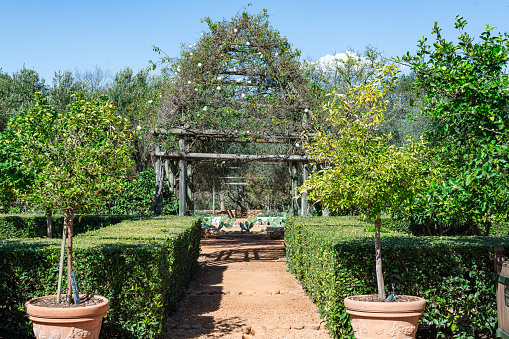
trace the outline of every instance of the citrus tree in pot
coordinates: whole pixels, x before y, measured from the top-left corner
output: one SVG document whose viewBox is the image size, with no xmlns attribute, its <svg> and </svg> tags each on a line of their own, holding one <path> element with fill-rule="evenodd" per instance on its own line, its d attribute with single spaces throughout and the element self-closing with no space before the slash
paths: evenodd
<svg viewBox="0 0 509 339">
<path fill-rule="evenodd" d="M 345 306 L 351 317 L 351 323 L 357 338 L 407 338 L 415 336 L 419 316 L 424 312 L 425 299 L 411 296 L 393 296 L 387 298 L 397 302 L 386 302 L 385 288 L 382 270 L 382 258 L 380 232 L 381 226 L 381 213 L 387 206 L 400 210 L 409 205 L 413 196 L 425 185 L 424 180 L 419 174 L 419 158 L 424 144 L 407 139 L 403 148 L 390 144 L 391 135 L 383 133 L 381 129 L 389 114 L 387 96 L 396 84 L 398 71 L 394 65 L 379 65 L 371 79 L 357 85 L 351 85 L 340 94 L 333 92 L 331 100 L 325 105 L 328 127 L 307 138 L 305 144 L 308 153 L 323 169 L 311 175 L 300 190 L 309 192 L 309 198 L 332 210 L 339 211 L 355 206 L 362 209 L 375 224 L 375 235 L 376 273 L 378 289 L 378 295 L 353 296 L 345 298 Z"/>
<path fill-rule="evenodd" d="M 101 296 L 79 295 L 72 264 L 73 256 L 73 222 L 76 211 L 86 211 L 101 204 L 119 189 L 127 173 L 132 169 L 130 133 L 127 121 L 121 117 L 116 115 L 114 106 L 103 100 L 87 101 L 79 95 L 73 95 L 72 101 L 65 112 L 57 112 L 39 93 L 35 93 L 36 105 L 23 113 L 8 126 L 15 134 L 20 151 L 21 168 L 34 174 L 34 180 L 29 190 L 25 190 L 25 198 L 34 205 L 45 206 L 51 205 L 61 209 L 64 215 L 64 225 L 57 294 L 35 298 L 26 303 L 26 308 L 29 318 L 34 323 L 34 332 L 37 338 L 98 338 L 102 320 L 109 306 L 108 300 Z M 67 247 L 67 293 L 61 293 L 65 247 Z"/>
</svg>

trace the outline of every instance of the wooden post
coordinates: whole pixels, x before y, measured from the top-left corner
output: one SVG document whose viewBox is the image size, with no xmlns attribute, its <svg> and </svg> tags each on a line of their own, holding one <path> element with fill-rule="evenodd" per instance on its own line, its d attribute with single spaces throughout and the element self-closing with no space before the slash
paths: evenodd
<svg viewBox="0 0 509 339">
<path fill-rule="evenodd" d="M 215 184 L 213 180 L 212 195 L 212 213 L 215 214 Z"/>
<path fill-rule="evenodd" d="M 192 166 L 189 162 L 186 166 L 187 177 L 186 178 L 186 189 L 187 191 L 186 202 L 187 209 L 193 216 L 194 212 L 194 202 L 193 185 L 193 181 Z"/>
<path fill-rule="evenodd" d="M 292 162 L 290 166 L 291 182 L 292 180 L 291 189 L 291 216 L 297 216 L 299 207 L 298 205 L 298 201 L 296 197 L 297 193 L 298 182 L 297 169 L 298 163 L 296 163 Z"/>
<path fill-rule="evenodd" d="M 167 160 L 168 167 L 167 172 L 168 180 L 170 184 L 170 189 L 173 194 L 176 195 L 178 190 L 176 180 L 177 182 L 177 167 L 175 161 L 171 160 Z"/>
<path fill-rule="evenodd" d="M 156 183 L 155 192 L 155 196 L 154 201 L 150 209 L 156 215 L 160 215 L 162 212 L 162 207 L 163 203 L 162 198 L 163 170 L 161 157 L 157 157 L 155 164 L 155 179 Z M 156 146 L 156 152 L 160 151 L 159 150 L 159 146 Z"/>
<path fill-rule="evenodd" d="M 186 161 L 182 157 L 179 161 L 179 216 L 185 216 L 186 212 Z M 185 153 L 185 140 L 183 136 L 180 136 L 179 141 L 179 149 L 181 153 Z"/>
<path fill-rule="evenodd" d="M 308 196 L 308 191 L 303 191 L 301 201 L 302 211 L 301 215 L 304 216 L 308 216 L 309 210 L 308 212 L 309 207 Z M 309 166 L 307 163 L 303 163 L 303 182 L 304 184 L 307 180 L 309 175 Z"/>
</svg>

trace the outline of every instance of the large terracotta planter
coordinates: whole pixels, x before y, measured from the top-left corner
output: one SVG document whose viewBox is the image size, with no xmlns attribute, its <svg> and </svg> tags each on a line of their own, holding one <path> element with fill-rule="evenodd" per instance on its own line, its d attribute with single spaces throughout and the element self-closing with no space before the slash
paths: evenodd
<svg viewBox="0 0 509 339">
<path fill-rule="evenodd" d="M 33 323 L 34 334 L 37 339 L 71 339 L 75 338 L 84 339 L 98 339 L 101 327 L 102 320 L 106 313 L 109 306 L 109 301 L 104 297 L 95 295 L 104 302 L 98 304 L 84 307 L 61 308 L 57 308 L 36 306 L 32 304 L 34 301 L 55 296 L 46 296 L 33 299 L 27 302 L 25 306 L 29 318 Z"/>
<path fill-rule="evenodd" d="M 355 296 L 345 298 L 344 303 L 346 310 L 351 315 L 351 323 L 357 339 L 386 339 L 402 339 L 415 338 L 419 317 L 423 314 L 426 303 L 425 299 L 416 297 L 416 301 L 394 302 L 373 302 L 354 300 Z"/>
</svg>

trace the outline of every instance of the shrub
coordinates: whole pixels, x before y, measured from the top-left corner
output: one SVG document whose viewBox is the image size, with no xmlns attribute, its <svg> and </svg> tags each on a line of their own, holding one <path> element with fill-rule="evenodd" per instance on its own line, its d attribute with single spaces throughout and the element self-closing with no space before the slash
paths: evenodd
<svg viewBox="0 0 509 339">
<path fill-rule="evenodd" d="M 389 283 L 396 283 L 396 293 L 420 296 L 427 300 L 427 306 L 420 322 L 435 325 L 442 334 L 451 333 L 467 338 L 484 335 L 488 338 L 493 337 L 496 320 L 496 307 L 492 277 L 492 263 L 493 249 L 495 245 L 509 246 L 509 237 L 416 237 L 395 233 L 383 235 L 382 241 L 384 249 L 384 273 Z M 364 231 L 364 223 L 352 217 L 328 218 L 291 218 L 286 222 L 285 239 L 287 246 L 287 261 L 291 271 L 301 282 L 304 288 L 318 306 L 330 332 L 336 338 L 353 338 L 353 333 L 343 303 L 344 298 L 351 295 L 376 293 L 376 276 L 372 261 L 373 246 L 372 242 L 373 234 Z"/>
<path fill-rule="evenodd" d="M 21 214 L 17 215 L 0 215 L 0 239 L 11 238 L 29 238 L 46 237 L 46 226 L 47 221 L 45 215 L 37 214 Z M 119 223 L 124 220 L 133 218 L 132 216 L 120 215 L 84 215 L 77 216 L 74 222 L 73 229 L 75 234 L 84 233 L 88 231 Z M 61 238 L 63 226 L 63 215 L 52 215 L 52 225 L 53 233 L 57 238 Z"/>
<path fill-rule="evenodd" d="M 147 215 L 154 200 L 155 192 L 155 174 L 153 168 L 140 173 L 138 177 L 130 181 L 125 182 L 121 191 L 117 197 L 108 201 L 105 207 L 95 210 L 96 213 L 136 215 Z M 164 184 L 162 192 L 164 203 L 162 213 L 164 215 L 178 215 L 178 199 L 170 190 L 168 186 Z"/>
</svg>

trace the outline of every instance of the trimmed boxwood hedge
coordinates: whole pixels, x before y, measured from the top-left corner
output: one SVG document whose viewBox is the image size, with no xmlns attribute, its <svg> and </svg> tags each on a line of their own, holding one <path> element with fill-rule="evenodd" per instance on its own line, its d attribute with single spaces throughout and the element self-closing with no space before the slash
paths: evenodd
<svg viewBox="0 0 509 339">
<path fill-rule="evenodd" d="M 456 338 L 494 338 L 495 326 L 497 319 L 493 279 L 493 248 L 497 245 L 509 246 L 509 237 L 417 237 L 396 233 L 382 234 L 382 251 L 385 286 L 396 283 L 396 293 L 420 296 L 427 300 L 427 306 L 420 323 L 435 325 L 442 336 L 452 336 Z M 336 338 L 353 338 L 349 317 L 344 308 L 343 299 L 348 296 L 362 294 L 376 294 L 375 254 L 373 232 L 366 232 L 366 224 L 353 217 L 287 218 L 285 234 L 288 266 L 318 307 L 332 335 Z"/>
<path fill-rule="evenodd" d="M 73 243 L 75 257 L 74 268 L 80 293 L 91 293 L 103 295 L 110 300 L 110 308 L 104 320 L 101 332 L 101 338 L 155 338 L 161 333 L 165 315 L 176 308 L 177 303 L 184 294 L 186 286 L 197 263 L 201 233 L 201 226 L 199 218 L 191 217 L 163 217 L 146 220 L 129 221 L 76 236 Z M 0 338 L 15 338 L 32 337 L 31 328 L 24 310 L 24 303 L 34 297 L 56 293 L 60 245 L 60 241 L 56 239 L 0 239 L 0 321 Z"/>
<path fill-rule="evenodd" d="M 0 239 L 19 238 L 29 238 L 46 237 L 47 220 L 45 215 L 41 214 L 24 214 L 12 215 L 14 214 L 4 215 L 0 214 Z M 131 220 L 137 218 L 133 216 L 123 215 L 77 215 L 74 220 L 73 229 L 75 235 L 107 226 L 119 223 L 125 220 Z M 63 226 L 63 215 L 52 215 L 52 222 L 53 237 L 61 239 Z"/>
</svg>

